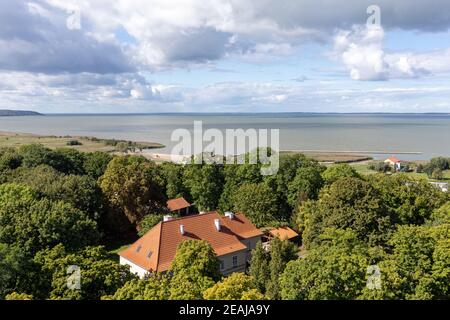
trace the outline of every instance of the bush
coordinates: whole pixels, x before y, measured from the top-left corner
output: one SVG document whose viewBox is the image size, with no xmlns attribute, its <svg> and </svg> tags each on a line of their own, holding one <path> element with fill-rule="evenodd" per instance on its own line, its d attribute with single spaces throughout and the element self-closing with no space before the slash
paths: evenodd
<svg viewBox="0 0 450 320">
<path fill-rule="evenodd" d="M 138 233 L 139 236 L 143 236 L 146 233 L 161 221 L 162 221 L 163 217 L 162 215 L 156 214 L 150 214 L 146 216 L 145 216 L 139 224 L 138 227 L 139 230 Z"/>
<path fill-rule="evenodd" d="M 83 144 L 80 141 L 76 140 L 69 140 L 66 144 L 66 145 L 71 146 L 78 146 Z"/>
<path fill-rule="evenodd" d="M 441 180 L 443 179 L 443 173 L 441 169 L 437 168 L 435 169 L 434 169 L 431 175 L 431 177 L 432 179 Z"/>
</svg>

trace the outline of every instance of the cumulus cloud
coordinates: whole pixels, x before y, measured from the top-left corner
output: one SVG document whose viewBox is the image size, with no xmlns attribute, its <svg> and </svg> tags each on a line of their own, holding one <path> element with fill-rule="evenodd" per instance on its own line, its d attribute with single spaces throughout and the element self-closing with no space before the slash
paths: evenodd
<svg viewBox="0 0 450 320">
<path fill-rule="evenodd" d="M 334 39 L 335 56 L 342 61 L 349 71 L 352 79 L 357 80 L 384 80 L 396 78 L 416 78 L 435 73 L 439 73 L 450 72 L 450 49 L 422 53 L 402 52 L 393 53 L 386 51 L 383 47 L 383 42 L 385 34 L 383 28 L 379 27 L 355 26 L 349 31 L 339 31 Z"/>
<path fill-rule="evenodd" d="M 112 5 L 106 0 L 89 1 L 61 0 L 48 0 L 52 5 L 62 8 L 76 5 L 95 27 L 96 32 L 104 36 L 112 33 L 118 28 L 124 28 L 137 42 L 134 57 L 138 62 L 154 68 L 177 62 L 188 62 L 201 63 L 208 60 L 215 60 L 227 55 L 239 54 L 245 56 L 249 54 L 282 53 L 289 51 L 292 47 L 307 41 L 326 41 L 336 29 L 349 29 L 352 25 L 364 24 L 368 16 L 366 12 L 367 7 L 373 3 L 367 0 L 348 0 L 337 5 L 334 0 L 307 0 L 289 1 L 263 0 L 259 1 L 215 0 L 206 1 L 198 0 L 118 0 Z M 450 3 L 446 0 L 437 0 L 432 3 L 426 0 L 411 1 L 407 0 L 378 0 L 377 5 L 381 8 L 382 25 L 387 30 L 396 29 L 427 31 L 446 31 L 450 26 Z"/>
<path fill-rule="evenodd" d="M 71 30 L 66 27 L 66 21 L 69 15 L 66 11 L 56 9 L 42 0 L 37 0 L 32 2 L 12 1 L 0 1 L 0 20 L 3 24 L 0 28 L 0 70 L 23 71 L 45 73 L 58 73 L 63 72 L 76 73 L 81 72 L 104 73 L 117 73 L 129 71 L 133 69 L 124 53 L 118 44 L 111 41 L 101 41 L 91 36 L 85 29 L 77 30 Z"/>
<path fill-rule="evenodd" d="M 132 100 L 157 100 L 161 99 L 161 92 L 164 88 L 148 82 L 144 77 L 134 73 L 110 74 L 102 74 L 84 73 L 72 74 L 68 73 L 62 74 L 32 74 L 24 72 L 11 72 L 6 75 L 5 73 L 0 73 L 0 87 L 4 96 L 38 97 L 58 97 L 62 101 L 66 100 L 91 101 L 103 101 L 112 102 L 107 99 Z"/>
<path fill-rule="evenodd" d="M 296 52 L 292 49 L 306 41 L 327 41 L 336 29 L 345 30 L 356 24 L 364 24 L 367 18 L 366 8 L 373 3 L 365 0 L 348 0 L 338 5 L 332 0 L 304 0 L 279 2 L 275 0 L 247 1 L 229 0 L 116 0 L 113 5 L 109 0 L 86 1 L 70 0 L 36 0 L 32 1 L 4 1 L 0 3 L 0 44 L 4 49 L 0 50 L 0 69 L 39 72 L 84 72 L 107 73 L 129 72 L 132 68 L 155 70 L 167 67 L 204 63 L 228 56 L 259 59 L 268 55 L 284 55 Z M 450 25 L 450 3 L 445 0 L 435 0 L 432 4 L 425 0 L 414 1 L 400 0 L 394 1 L 380 0 L 376 3 L 381 9 L 382 25 L 386 30 L 396 28 L 408 30 L 433 31 L 449 30 Z M 75 9 L 80 10 L 82 21 L 81 30 L 70 30 L 66 28 L 68 11 Z M 125 44 L 117 36 L 117 30 L 123 30 L 134 42 Z M 374 56 L 369 59 L 380 59 Z"/>
<path fill-rule="evenodd" d="M 283 57 L 298 53 L 303 44 L 310 42 L 334 45 L 334 56 L 346 66 L 352 79 L 361 80 L 413 79 L 425 76 L 450 72 L 450 49 L 425 52 L 392 52 L 383 46 L 385 32 L 398 29 L 425 32 L 448 31 L 450 26 L 450 2 L 446 0 L 417 0 L 412 4 L 410 0 L 378 0 L 376 4 L 381 7 L 381 22 L 383 29 L 370 30 L 363 27 L 368 16 L 365 9 L 374 2 L 366 0 L 346 0 L 337 5 L 335 0 L 304 0 L 288 1 L 266 0 L 251 1 L 231 0 L 116 0 L 27 0 L 27 1 L 0 1 L 0 101 L 19 106 L 25 104 L 25 98 L 34 97 L 33 103 L 67 102 L 108 105 L 135 103 L 135 105 L 148 107 L 164 105 L 177 110 L 192 111 L 212 107 L 272 108 L 293 107 L 314 109 L 334 104 L 339 109 L 341 105 L 359 104 L 369 109 L 390 104 L 378 97 L 380 91 L 363 98 L 360 93 L 341 91 L 335 93 L 329 88 L 316 88 L 317 83 L 304 76 L 293 79 L 291 85 L 277 85 L 273 83 L 239 82 L 222 82 L 190 88 L 173 85 L 163 85 L 149 78 L 157 79 L 158 71 L 180 67 L 194 68 L 202 63 L 214 67 L 214 62 L 222 59 L 259 61 L 268 57 Z M 81 14 L 81 29 L 66 28 L 67 20 L 72 9 L 79 9 Z M 397 97 L 412 98 L 417 92 L 407 91 L 391 93 L 384 91 L 396 103 Z M 421 92 L 428 95 L 436 92 Z"/>
</svg>

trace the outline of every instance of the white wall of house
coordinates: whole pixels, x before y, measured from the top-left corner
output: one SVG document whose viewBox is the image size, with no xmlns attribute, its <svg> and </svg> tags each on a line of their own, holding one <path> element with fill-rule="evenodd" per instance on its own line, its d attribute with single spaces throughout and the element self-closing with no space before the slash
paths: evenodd
<svg viewBox="0 0 450 320">
<path fill-rule="evenodd" d="M 229 275 L 234 272 L 245 272 L 246 270 L 247 261 L 249 261 L 251 257 L 251 250 L 255 249 L 257 242 L 262 238 L 259 236 L 241 240 L 241 242 L 248 247 L 247 249 L 225 255 L 220 256 L 218 257 L 221 262 L 221 267 L 220 272 L 224 275 Z M 238 263 L 234 265 L 233 261 L 234 260 Z"/>
<path fill-rule="evenodd" d="M 246 264 L 246 257 L 247 253 L 245 249 L 240 251 L 234 252 L 229 254 L 220 256 L 218 257 L 221 262 L 221 266 L 220 271 L 224 276 L 229 275 L 234 272 L 245 272 Z M 235 257 L 237 264 L 235 265 L 233 264 L 234 258 Z"/>
<path fill-rule="evenodd" d="M 126 259 L 121 256 L 120 257 L 120 264 L 122 265 L 126 265 L 130 266 L 130 272 L 134 273 L 135 274 L 141 278 L 142 278 L 149 272 L 143 268 Z"/>
</svg>

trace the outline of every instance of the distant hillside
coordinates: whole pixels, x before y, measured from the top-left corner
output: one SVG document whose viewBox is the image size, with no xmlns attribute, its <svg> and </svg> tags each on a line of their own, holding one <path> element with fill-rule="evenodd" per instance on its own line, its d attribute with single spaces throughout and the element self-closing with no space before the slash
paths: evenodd
<svg viewBox="0 0 450 320">
<path fill-rule="evenodd" d="M 19 116 L 38 115 L 43 115 L 39 113 L 34 111 L 16 110 L 1 110 L 0 108 L 0 116 Z"/>
</svg>

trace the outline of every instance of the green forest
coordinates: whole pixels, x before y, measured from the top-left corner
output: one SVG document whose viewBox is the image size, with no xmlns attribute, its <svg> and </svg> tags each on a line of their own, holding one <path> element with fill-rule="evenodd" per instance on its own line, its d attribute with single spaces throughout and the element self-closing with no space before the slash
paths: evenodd
<svg viewBox="0 0 450 320">
<path fill-rule="evenodd" d="M 379 173 L 365 176 L 358 174 L 349 164 L 323 165 L 300 154 L 281 154 L 279 170 L 275 175 L 261 176 L 261 164 L 192 164 L 156 163 L 139 156 L 116 156 L 102 152 L 82 152 L 69 148 L 49 149 L 37 143 L 13 148 L 0 148 L 0 299 L 12 300 L 49 299 L 159 300 L 164 299 L 275 299 L 293 300 L 338 299 L 450 299 L 450 201 L 448 193 L 441 192 L 426 180 L 399 173 L 391 174 Z M 200 211 L 212 210 L 242 212 L 258 227 L 289 226 L 301 234 L 301 248 L 290 242 L 275 238 L 267 252 L 260 242 L 253 252 L 248 274 L 236 273 L 224 278 L 220 274 L 218 260 L 208 242 L 192 240 L 180 244 L 169 272 L 149 275 L 141 280 L 118 262 L 117 249 L 134 241 L 161 220 L 167 212 L 166 201 L 182 195 Z M 67 287 L 67 270 L 72 264 L 81 268 L 81 287 L 76 290 Z M 380 287 L 367 285 L 374 265 L 380 271 Z"/>
</svg>

